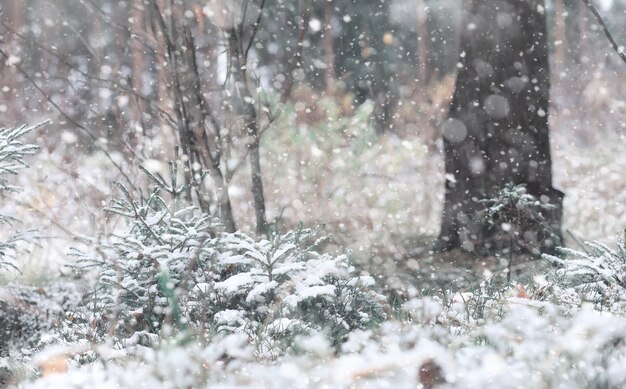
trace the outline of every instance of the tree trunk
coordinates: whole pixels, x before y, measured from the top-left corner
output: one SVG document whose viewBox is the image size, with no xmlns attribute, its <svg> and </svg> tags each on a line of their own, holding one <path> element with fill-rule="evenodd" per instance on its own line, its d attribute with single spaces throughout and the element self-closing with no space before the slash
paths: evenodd
<svg viewBox="0 0 626 389">
<path fill-rule="evenodd" d="M 145 13 L 145 6 L 143 0 L 134 0 L 132 4 L 130 28 L 131 36 L 130 40 L 131 54 L 131 86 L 134 93 L 139 96 L 143 96 L 143 84 L 144 72 L 146 71 L 145 50 L 142 44 L 139 40 L 144 35 Z M 147 106 L 140 98 L 135 98 L 135 108 L 131 113 L 131 120 L 145 128 L 143 121 L 142 114 L 147 110 Z M 135 126 L 133 125 L 128 130 L 128 137 L 131 144 L 136 147 L 138 141 L 135 132 Z"/>
<path fill-rule="evenodd" d="M 24 22 L 24 2 L 20 1 L 12 1 L 14 2 L 9 2 L 7 15 L 9 20 L 7 22 L 13 32 L 23 33 L 22 29 Z M 19 91 L 15 89 L 18 87 L 17 74 L 14 67 L 10 66 L 5 66 L 6 72 L 3 76 L 3 80 L 8 88 L 8 92 L 7 97 L 8 101 L 15 101 L 19 96 Z M 18 46 L 17 38 L 9 34 L 6 38 L 6 47 L 14 49 Z M 27 52 L 21 55 L 31 55 Z M 27 50 L 25 46 L 23 50 Z"/>
<path fill-rule="evenodd" d="M 255 211 L 256 223 L 256 230 L 259 235 L 268 235 L 269 231 L 269 225 L 266 218 L 266 211 L 262 176 L 259 146 L 260 148 L 260 136 L 257 112 L 255 105 L 255 101 L 248 85 L 248 79 L 246 74 L 247 62 L 247 53 L 235 28 L 229 30 L 228 44 L 231 61 L 231 72 L 236 83 L 243 106 L 242 117 L 246 134 L 249 139 L 248 148 L 250 161 L 251 177 L 251 185 Z"/>
<path fill-rule="evenodd" d="M 304 0 L 299 2 L 300 7 L 300 11 L 298 19 L 298 25 L 295 49 L 295 53 L 289 56 L 287 62 L 287 68 L 285 72 L 285 80 L 281 95 L 281 103 L 285 103 L 290 97 L 294 82 L 294 73 L 297 69 L 302 67 L 304 42 L 310 17 L 310 6 L 308 1 Z"/>
<path fill-rule="evenodd" d="M 477 250 L 487 254 L 490 250 L 487 224 L 474 217 L 482 207 L 478 200 L 491 197 L 507 183 L 525 184 L 529 193 L 556 206 L 554 210 L 543 214 L 560 239 L 561 214 L 563 193 L 553 188 L 548 123 L 548 111 L 550 86 L 545 11 L 544 0 L 472 0 L 464 2 L 464 20 L 461 41 L 460 69 L 449 115 L 443 129 L 446 173 L 444 210 L 439 240 L 442 249 L 462 248 L 470 251 Z M 552 249 L 554 244 L 539 231 L 538 249 L 543 251 Z"/>
<path fill-rule="evenodd" d="M 326 88 L 326 95 L 333 95 L 335 86 L 334 53 L 334 48 L 332 23 L 332 16 L 333 12 L 332 3 L 330 0 L 324 0 L 324 41 L 326 60 L 325 78 Z"/>
<path fill-rule="evenodd" d="M 202 85 L 201 78 L 196 60 L 196 48 L 190 27 L 186 25 L 182 27 L 184 52 L 187 58 L 182 58 L 185 65 L 181 70 L 181 83 L 187 93 L 187 103 L 186 112 L 189 118 L 189 127 L 191 139 L 191 153 L 205 169 L 209 170 L 211 177 L 216 188 L 221 221 L 228 232 L 236 232 L 236 225 L 228 191 L 228 180 L 224 177 L 221 166 L 222 160 L 222 146 L 220 141 L 221 133 L 221 127 L 211 110 L 202 93 Z M 196 194 L 201 208 L 208 213 L 210 197 L 201 190 L 197 190 Z M 210 134 L 206 133 L 208 128 L 212 128 Z M 200 172 L 194 172 L 195 176 Z"/>
<path fill-rule="evenodd" d="M 418 78 L 421 85 L 426 87 L 427 83 L 427 60 L 428 38 L 427 27 L 426 25 L 428 17 L 427 13 L 428 11 L 426 6 L 423 0 L 417 0 L 417 37 L 418 43 L 417 47 L 418 53 Z"/>
<path fill-rule="evenodd" d="M 582 2 L 579 0 L 564 0 L 564 8 L 567 15 L 564 19 L 565 32 L 567 44 L 566 47 L 567 59 L 575 63 L 580 63 L 581 49 L 580 51 L 582 34 L 579 24 L 579 16 L 582 12 L 581 6 Z"/>
<path fill-rule="evenodd" d="M 219 142 L 219 123 L 211 115 L 210 109 L 207 105 L 202 94 L 202 88 L 201 79 L 196 61 L 196 50 L 190 27 L 185 24 L 178 24 L 175 18 L 170 12 L 170 27 L 168 27 L 157 0 L 153 0 L 152 6 L 158 27 L 155 38 L 162 43 L 171 82 L 167 86 L 173 93 L 174 110 L 176 117 L 178 137 L 182 151 L 186 156 L 184 173 L 185 183 L 194 183 L 200 171 L 195 170 L 197 165 L 208 171 L 215 184 L 217 191 L 220 220 L 228 232 L 236 232 L 236 226 L 228 192 L 228 182 L 221 170 L 221 146 Z M 210 197 L 203 194 L 200 188 L 196 188 L 197 201 L 203 211 L 209 213 L 210 208 L 208 202 Z M 210 136 L 206 133 L 208 121 L 215 132 Z M 187 201 L 192 202 L 192 187 L 187 192 Z M 177 51 L 176 46 L 182 49 Z"/>
<path fill-rule="evenodd" d="M 555 0 L 554 7 L 555 7 L 554 34 L 555 56 L 554 63 L 556 67 L 556 74 L 560 74 L 565 68 L 565 56 L 567 48 L 567 43 L 565 28 L 565 14 L 564 0 Z"/>
</svg>

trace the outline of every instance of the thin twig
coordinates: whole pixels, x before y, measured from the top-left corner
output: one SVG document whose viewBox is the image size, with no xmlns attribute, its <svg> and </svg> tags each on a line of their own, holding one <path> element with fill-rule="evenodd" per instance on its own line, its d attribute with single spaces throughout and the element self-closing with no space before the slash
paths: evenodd
<svg viewBox="0 0 626 389">
<path fill-rule="evenodd" d="M 591 0 L 582 0 L 587 7 L 596 19 L 605 35 L 611 44 L 614 50 L 625 64 L 626 62 L 626 52 L 623 46 L 618 45 L 612 35 L 609 31 L 607 26 L 597 9 L 593 4 Z"/>
<path fill-rule="evenodd" d="M 151 108 L 156 110 L 164 119 L 170 122 L 170 124 L 175 125 L 176 123 L 169 113 L 164 110 L 154 103 L 154 101 L 129 88 L 125 87 L 119 82 L 115 80 L 98 77 L 90 74 L 73 65 L 65 58 L 58 53 L 46 47 L 14 30 L 4 22 L 0 21 L 0 25 L 8 31 L 30 45 L 32 45 L 49 54 L 56 58 L 61 64 L 74 71 L 92 82 L 96 82 L 98 86 L 104 85 L 111 89 L 116 89 L 122 92 L 127 93 L 148 104 Z M 67 78 L 50 76 L 50 78 L 67 81 Z M 90 107 L 87 108 L 97 116 L 97 113 Z M 69 84 L 69 87 L 74 88 L 73 84 Z M 85 83 L 84 85 L 88 87 L 91 85 Z"/>
<path fill-rule="evenodd" d="M 17 64 L 12 64 L 33 86 L 36 90 L 40 92 L 45 99 L 70 123 L 88 135 L 93 140 L 96 147 L 100 149 L 133 189 L 136 188 L 133 182 L 127 174 L 123 170 L 121 166 L 117 163 L 106 149 L 98 142 L 98 138 L 87 128 L 75 120 L 64 111 L 62 109 L 35 81 L 26 71 Z M 0 49 L 0 55 L 9 61 L 9 56 L 4 51 Z"/>
<path fill-rule="evenodd" d="M 248 59 L 248 53 L 254 41 L 256 35 L 258 31 L 262 17 L 265 6 L 266 0 L 262 0 L 262 1 L 259 8 L 259 14 L 257 18 L 257 19 L 253 25 L 253 29 L 251 34 L 250 39 L 244 53 L 244 58 Z M 242 20 L 242 26 L 244 22 Z"/>
<path fill-rule="evenodd" d="M 583 241 L 576 236 L 570 229 L 566 230 L 567 233 L 572 239 L 579 247 L 581 250 L 588 254 L 589 254 L 589 252 Z"/>
<path fill-rule="evenodd" d="M 142 38 L 147 39 L 147 36 L 141 36 L 132 32 L 128 26 L 125 26 L 115 22 L 114 18 L 109 14 L 102 10 L 95 1 L 91 0 L 81 0 L 80 3 L 84 5 L 86 8 L 90 8 L 95 14 L 100 15 L 101 19 L 110 26 L 124 33 L 129 35 L 131 39 L 138 41 L 144 48 L 147 52 L 152 54 L 156 54 L 157 50 L 146 41 L 138 38 Z"/>
</svg>

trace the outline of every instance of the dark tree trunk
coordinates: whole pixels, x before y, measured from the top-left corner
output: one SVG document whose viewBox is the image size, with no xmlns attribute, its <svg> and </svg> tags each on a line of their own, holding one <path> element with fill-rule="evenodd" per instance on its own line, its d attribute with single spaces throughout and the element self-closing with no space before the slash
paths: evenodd
<svg viewBox="0 0 626 389">
<path fill-rule="evenodd" d="M 566 37 L 565 16 L 566 16 L 564 0 L 555 0 L 554 5 L 554 39 L 553 39 L 555 48 L 554 57 L 555 73 L 560 74 L 565 68 L 565 61 L 568 41 Z"/>
<path fill-rule="evenodd" d="M 334 49 L 332 21 L 333 11 L 333 5 L 331 1 L 324 1 L 324 43 L 326 59 L 325 81 L 326 85 L 326 95 L 333 96 L 335 85 L 335 70 L 334 66 L 335 62 L 335 56 Z"/>
<path fill-rule="evenodd" d="M 464 16 L 458 77 L 448 120 L 443 127 L 446 170 L 445 199 L 440 241 L 442 249 L 463 248 L 467 250 L 484 249 L 489 238 L 487 226 L 474 216 L 482 207 L 478 200 L 491 197 L 507 183 L 525 184 L 529 193 L 557 207 L 544 216 L 560 238 L 561 213 L 563 193 L 553 188 L 547 111 L 548 113 L 550 87 L 545 10 L 544 0 L 466 0 L 464 4 Z M 550 250 L 555 242 L 539 238 L 537 250 Z"/>
</svg>

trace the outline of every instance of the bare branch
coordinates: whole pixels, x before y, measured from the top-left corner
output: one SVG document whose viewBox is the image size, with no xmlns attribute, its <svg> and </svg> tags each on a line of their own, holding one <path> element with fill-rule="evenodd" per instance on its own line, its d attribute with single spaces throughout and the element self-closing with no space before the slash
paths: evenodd
<svg viewBox="0 0 626 389">
<path fill-rule="evenodd" d="M 625 64 L 626 62 L 626 51 L 623 46 L 618 45 L 617 43 L 608 29 L 608 28 L 602 17 L 595 6 L 593 5 L 592 0 L 582 0 L 587 7 L 593 15 L 603 31 L 605 35 L 611 44 L 614 50 Z"/>
<path fill-rule="evenodd" d="M 69 122 L 73 125 L 78 128 L 86 134 L 93 140 L 95 145 L 102 151 L 112 164 L 120 173 L 132 188 L 136 188 L 133 182 L 127 174 L 123 170 L 121 166 L 115 161 L 107 150 L 97 141 L 98 139 L 89 129 L 76 121 L 64 111 L 61 108 L 35 81 L 26 71 L 17 64 L 12 64 L 33 86 L 36 90 L 40 92 L 45 99 Z M 0 49 L 0 55 L 9 61 L 9 56 L 4 51 Z"/>
<path fill-rule="evenodd" d="M 12 29 L 12 28 L 2 21 L 0 21 L 0 25 L 8 31 L 30 45 L 34 46 L 46 53 L 50 54 L 60 62 L 64 66 L 71 70 L 76 72 L 90 81 L 95 81 L 112 89 L 127 93 L 149 105 L 152 109 L 156 110 L 159 114 L 173 125 L 176 123 L 170 114 L 155 104 L 153 100 L 146 97 L 128 87 L 124 87 L 121 83 L 114 81 L 116 80 L 107 79 L 92 75 L 82 70 L 78 67 L 68 62 L 67 59 L 55 51 L 50 49 Z M 49 78 L 53 78 L 50 74 Z M 61 79 L 65 81 L 67 79 Z"/>
<path fill-rule="evenodd" d="M 253 25 L 253 28 L 250 39 L 244 53 L 244 58 L 248 59 L 248 53 L 254 41 L 256 35 L 258 31 L 263 13 L 263 11 L 265 6 L 266 0 L 262 0 L 259 9 L 259 13 L 256 21 Z"/>
</svg>

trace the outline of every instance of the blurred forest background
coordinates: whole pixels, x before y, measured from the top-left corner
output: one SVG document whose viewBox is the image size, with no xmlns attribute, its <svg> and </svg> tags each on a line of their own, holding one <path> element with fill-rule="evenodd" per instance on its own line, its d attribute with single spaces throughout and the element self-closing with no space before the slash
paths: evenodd
<svg viewBox="0 0 626 389">
<path fill-rule="evenodd" d="M 189 200 L 222 219 L 225 229 L 264 232 L 271 228 L 289 229 L 301 222 L 308 226 L 323 223 L 337 245 L 354 249 L 360 259 L 393 268 L 389 255 L 403 256 L 427 244 L 438 233 L 443 197 L 443 169 L 441 131 L 453 91 L 458 54 L 461 9 L 459 0 L 300 0 L 226 1 L 156 0 L 69 0 L 65 1 L 9 0 L 0 4 L 0 115 L 3 127 L 52 119 L 52 124 L 39 128 L 35 143 L 43 148 L 20 180 L 29 184 L 20 197 L 20 209 L 11 206 L 5 211 L 49 231 L 41 249 L 50 262 L 65 251 L 65 238 L 108 233 L 116 223 L 100 211 L 110 197 L 112 180 L 140 188 L 146 181 L 138 166 L 167 177 L 167 162 L 173 160 L 189 168 L 183 180 L 195 184 Z M 556 186 L 565 192 L 565 236 L 610 241 L 626 224 L 625 132 L 626 126 L 626 71 L 584 4 L 578 0 L 550 0 L 546 9 L 551 46 L 552 93 L 550 119 Z M 618 42 L 626 42 L 626 0 L 598 2 L 599 9 Z"/>
<path fill-rule="evenodd" d="M 626 387 L 626 247 L 622 235 L 626 226 L 626 71 L 626 0 L 0 0 L 0 284 L 0 384 L 26 388 L 165 387 L 481 387 Z M 560 190 L 564 192 L 563 250 L 526 263 L 529 254 L 561 244 L 548 217 L 560 212 Z M 472 243 L 486 235 L 496 252 L 484 258 Z M 590 4 L 594 4 L 618 43 L 612 47 Z M 434 252 L 441 241 L 458 243 L 462 249 Z M 546 74 L 546 38 L 549 43 L 550 77 Z M 449 116 L 457 75 L 460 86 Z M 455 231 L 438 235 L 446 221 Z M 551 154 L 554 177 L 547 174 Z"/>
</svg>

